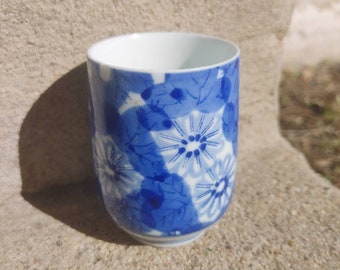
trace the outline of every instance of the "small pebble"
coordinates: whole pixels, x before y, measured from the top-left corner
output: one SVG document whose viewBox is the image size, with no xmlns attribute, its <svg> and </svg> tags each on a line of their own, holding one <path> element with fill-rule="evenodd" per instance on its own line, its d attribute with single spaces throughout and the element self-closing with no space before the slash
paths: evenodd
<svg viewBox="0 0 340 270">
<path fill-rule="evenodd" d="M 61 240 L 60 239 L 56 241 L 56 245 L 58 246 L 62 246 L 63 244 Z"/>
<path fill-rule="evenodd" d="M 297 215 L 297 211 L 294 209 L 290 211 L 290 212 L 292 216 L 296 216 Z"/>
</svg>

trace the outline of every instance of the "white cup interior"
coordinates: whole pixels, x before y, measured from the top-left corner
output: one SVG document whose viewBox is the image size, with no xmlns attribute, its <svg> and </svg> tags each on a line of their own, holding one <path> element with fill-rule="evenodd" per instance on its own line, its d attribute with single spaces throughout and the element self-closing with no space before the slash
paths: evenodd
<svg viewBox="0 0 340 270">
<path fill-rule="evenodd" d="M 119 69 L 142 71 L 172 72 L 205 68 L 211 66 L 224 64 L 226 62 L 233 61 L 239 54 L 239 50 L 237 46 L 230 42 L 214 37 L 200 34 L 190 33 L 162 32 L 157 33 L 140 33 L 113 37 L 99 42 L 93 45 L 88 51 L 88 58 L 95 62 Z"/>
</svg>

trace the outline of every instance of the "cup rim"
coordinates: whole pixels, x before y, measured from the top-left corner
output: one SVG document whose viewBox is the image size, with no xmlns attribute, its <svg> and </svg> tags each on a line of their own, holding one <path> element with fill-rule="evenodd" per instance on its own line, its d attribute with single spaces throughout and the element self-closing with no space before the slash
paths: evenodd
<svg viewBox="0 0 340 270">
<path fill-rule="evenodd" d="M 157 32 L 137 32 L 131 33 L 112 36 L 108 38 L 99 41 L 93 44 L 88 48 L 87 53 L 87 61 L 91 61 L 98 64 L 106 66 L 113 69 L 133 72 L 150 73 L 183 73 L 199 71 L 207 70 L 225 65 L 233 62 L 240 57 L 240 50 L 238 46 L 234 42 L 218 37 L 211 35 L 200 33 L 191 32 L 163 31 Z M 128 67 L 117 65 L 105 63 L 99 60 L 94 57 L 93 52 L 97 46 L 103 43 L 120 39 L 132 39 L 141 38 L 149 35 L 168 35 L 166 36 L 174 35 L 190 37 L 195 37 L 205 39 L 209 39 L 230 46 L 235 50 L 235 54 L 231 57 L 223 61 L 219 61 L 213 64 L 199 66 L 197 67 L 189 68 L 167 69 L 161 70 L 146 68 L 138 68 Z"/>
</svg>

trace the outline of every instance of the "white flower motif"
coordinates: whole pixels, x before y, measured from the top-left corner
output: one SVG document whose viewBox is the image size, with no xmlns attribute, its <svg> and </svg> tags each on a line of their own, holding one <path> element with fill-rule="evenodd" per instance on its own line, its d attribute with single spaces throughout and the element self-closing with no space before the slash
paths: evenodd
<svg viewBox="0 0 340 270">
<path fill-rule="evenodd" d="M 117 199 L 120 199 L 133 191 L 140 189 L 140 183 L 143 178 L 140 174 L 135 171 L 129 162 L 127 157 L 123 154 L 115 144 L 110 136 L 101 136 L 97 132 L 93 139 L 93 145 L 94 161 L 96 173 L 101 185 L 101 188 L 104 196 L 113 196 Z"/>
<path fill-rule="evenodd" d="M 223 78 L 225 75 L 225 73 L 223 69 L 218 69 L 217 75 L 217 79 Z"/>
<path fill-rule="evenodd" d="M 232 155 L 228 155 L 224 160 L 217 163 L 215 168 L 209 168 L 205 177 L 201 178 L 204 180 L 196 184 L 196 189 L 194 192 L 194 202 L 197 206 L 197 210 L 199 214 L 201 222 L 212 222 L 216 220 L 224 211 L 226 207 L 230 201 L 233 190 L 235 178 L 236 170 L 236 158 Z"/>
<path fill-rule="evenodd" d="M 165 81 L 165 74 L 163 73 L 159 73 L 153 72 L 155 73 L 151 73 L 152 79 L 153 77 L 154 84 L 158 84 L 166 82 Z"/>
<path fill-rule="evenodd" d="M 228 142 L 224 137 L 221 128 L 221 117 L 222 109 L 219 112 L 211 114 L 207 114 L 195 111 L 189 115 L 173 120 L 171 122 L 172 127 L 168 130 L 157 132 L 152 132 L 152 136 L 160 148 L 167 167 L 169 171 L 176 173 L 183 177 L 190 175 L 192 177 L 200 176 L 210 167 L 216 162 L 218 156 L 229 151 L 228 146 Z"/>
</svg>

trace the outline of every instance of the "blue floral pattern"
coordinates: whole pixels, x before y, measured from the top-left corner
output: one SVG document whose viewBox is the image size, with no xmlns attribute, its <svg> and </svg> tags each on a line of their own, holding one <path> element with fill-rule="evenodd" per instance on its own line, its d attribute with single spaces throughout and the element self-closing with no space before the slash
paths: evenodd
<svg viewBox="0 0 340 270">
<path fill-rule="evenodd" d="M 196 186 L 195 193 L 194 197 L 197 204 L 200 205 L 199 210 L 199 216 L 201 221 L 208 221 L 212 219 L 218 219 L 227 207 L 229 203 L 231 198 L 234 185 L 236 169 L 236 161 L 233 155 L 227 155 L 224 160 L 220 160 L 216 163 L 214 168 L 209 168 L 206 172 L 206 176 L 200 180 Z"/>
<path fill-rule="evenodd" d="M 177 173 L 183 177 L 202 175 L 203 171 L 207 168 L 213 166 L 216 157 L 219 153 L 227 150 L 226 141 L 223 137 L 223 133 L 218 118 L 221 118 L 221 112 L 217 112 L 212 114 L 201 113 L 197 111 L 193 111 L 191 114 L 176 119 L 171 122 L 171 128 L 165 131 L 157 132 L 152 132 L 153 137 L 160 149 L 168 170 Z"/>
<path fill-rule="evenodd" d="M 238 115 L 238 67 L 239 63 L 238 59 L 223 66 L 200 71 L 166 74 L 153 74 L 118 70 L 99 65 L 89 60 L 88 65 L 90 80 L 90 111 L 92 126 L 92 137 L 95 168 L 105 205 L 114 220 L 123 228 L 133 233 L 154 236 L 167 236 L 188 234 L 206 228 L 220 218 L 227 208 L 232 196 L 236 170 Z"/>
<path fill-rule="evenodd" d="M 143 178 L 141 175 L 134 171 L 132 166 L 129 163 L 125 156 L 114 143 L 110 136 L 99 136 L 97 133 L 92 139 L 93 150 L 95 158 L 94 161 L 97 176 L 102 186 L 102 191 L 103 197 L 109 196 L 113 196 L 118 199 L 121 199 L 132 192 L 140 189 L 140 183 Z"/>
</svg>

